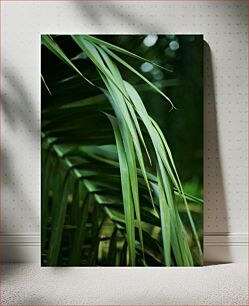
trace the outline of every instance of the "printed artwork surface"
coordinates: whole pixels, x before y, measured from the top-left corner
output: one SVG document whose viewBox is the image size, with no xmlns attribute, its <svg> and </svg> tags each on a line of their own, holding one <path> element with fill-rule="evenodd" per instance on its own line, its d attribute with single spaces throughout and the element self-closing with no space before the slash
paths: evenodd
<svg viewBox="0 0 249 306">
<path fill-rule="evenodd" d="M 178 266 L 203 266 L 203 35 L 150 34 L 146 35 L 41 35 L 41 174 L 42 188 L 41 211 L 41 266 L 157 266 L 161 267 Z"/>
</svg>

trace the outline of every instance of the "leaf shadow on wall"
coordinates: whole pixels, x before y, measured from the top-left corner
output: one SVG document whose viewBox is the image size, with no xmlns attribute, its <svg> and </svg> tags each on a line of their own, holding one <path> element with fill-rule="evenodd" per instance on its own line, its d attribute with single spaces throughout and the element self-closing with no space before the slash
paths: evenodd
<svg viewBox="0 0 249 306">
<path fill-rule="evenodd" d="M 31 180 L 34 183 L 40 179 L 34 174 L 39 173 L 40 164 L 38 163 L 35 171 L 31 168 L 35 165 L 30 163 L 29 156 L 34 155 L 39 155 L 39 143 L 40 139 L 38 114 L 34 107 L 34 102 L 30 96 L 28 90 L 22 82 L 22 77 L 15 71 L 9 67 L 4 69 L 2 77 L 4 84 L 3 90 L 1 98 L 2 102 L 2 132 L 4 132 L 4 138 L 6 142 L 2 144 L 1 150 L 2 172 L 3 185 L 2 188 L 2 211 L 4 215 L 1 225 L 1 236 L 3 239 L 3 245 L 12 243 L 13 251 L 9 254 L 5 253 L 12 248 L 3 249 L 3 253 L 9 258 L 25 258 L 26 253 L 25 248 L 20 247 L 16 248 L 17 244 L 11 240 L 18 238 L 18 234 L 31 232 L 32 235 L 35 229 L 39 227 L 39 199 L 36 204 L 31 200 L 33 199 L 34 185 L 28 185 L 31 179 L 27 177 L 31 172 L 35 179 Z M 11 138 L 13 135 L 16 141 L 7 142 L 7 137 Z M 15 254 L 17 249 L 20 254 Z M 39 193 L 39 186 L 36 186 L 37 189 Z"/>
<path fill-rule="evenodd" d="M 105 5 L 101 7 L 101 14 L 99 14 L 99 6 L 95 6 L 88 3 L 86 5 L 76 1 L 75 5 L 77 12 L 81 11 L 83 18 L 84 22 L 91 26 L 95 27 L 94 33 L 100 33 L 104 34 L 102 26 L 104 25 L 111 29 L 111 33 L 115 33 L 115 22 L 113 25 L 113 20 L 117 20 L 118 25 L 124 25 L 125 33 L 127 33 L 127 27 L 130 33 L 133 32 L 137 34 L 142 33 L 140 34 L 161 33 L 167 33 L 167 31 L 161 31 L 161 26 L 160 28 L 155 25 L 152 19 L 151 23 L 147 22 L 147 17 L 145 23 L 142 19 L 141 21 L 142 13 L 139 17 L 141 18 L 136 18 L 135 14 L 127 7 L 124 6 L 120 11 L 120 4 L 117 6 L 113 3 L 109 5 Z M 106 23 L 106 16 L 111 16 L 111 24 Z M 100 28 L 96 32 L 96 26 Z M 110 35 L 110 30 L 108 30 L 108 31 Z M 103 20 L 103 25 L 101 24 Z M 82 34 L 85 32 L 83 30 Z M 92 32 L 88 34 L 93 34 Z"/>
</svg>

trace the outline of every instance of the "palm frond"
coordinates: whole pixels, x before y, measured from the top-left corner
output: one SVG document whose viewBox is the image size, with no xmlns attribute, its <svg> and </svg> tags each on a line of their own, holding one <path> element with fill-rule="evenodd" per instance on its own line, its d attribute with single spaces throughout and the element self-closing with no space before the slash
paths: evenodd
<svg viewBox="0 0 249 306">
<path fill-rule="evenodd" d="M 170 99 L 150 81 L 113 52 L 117 52 L 140 59 L 144 58 L 89 35 L 72 35 L 73 39 L 94 65 L 103 83 L 96 85 L 82 73 L 50 36 L 43 35 L 42 40 L 45 46 L 89 84 L 101 91 L 98 95 L 64 103 L 52 108 L 48 106 L 43 112 L 42 126 L 43 134 L 42 146 L 43 150 L 42 217 L 42 248 L 43 264 L 52 266 L 60 265 L 166 265 L 191 266 L 202 263 L 202 250 L 188 201 L 197 205 L 203 205 L 197 198 L 185 194 L 170 150 L 166 140 L 157 123 L 152 119 L 135 87 L 123 78 L 116 63 L 120 64 L 134 73 L 165 98 L 173 105 Z M 184 205 L 182 211 L 188 218 L 197 248 L 197 260 L 190 248 L 187 231 L 182 221 L 178 205 L 179 201 Z M 50 177 L 54 171 L 54 178 Z"/>
</svg>

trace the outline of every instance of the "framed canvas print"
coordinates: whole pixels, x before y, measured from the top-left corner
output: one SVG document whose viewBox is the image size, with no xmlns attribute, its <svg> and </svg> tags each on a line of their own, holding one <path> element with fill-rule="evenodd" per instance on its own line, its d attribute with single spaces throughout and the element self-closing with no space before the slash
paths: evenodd
<svg viewBox="0 0 249 306">
<path fill-rule="evenodd" d="M 41 102 L 42 116 L 41 141 L 42 147 L 41 166 L 42 172 L 41 237 L 41 266 L 131 266 L 154 267 L 201 266 L 203 262 L 203 35 L 93 35 L 72 35 L 41 35 Z"/>
</svg>

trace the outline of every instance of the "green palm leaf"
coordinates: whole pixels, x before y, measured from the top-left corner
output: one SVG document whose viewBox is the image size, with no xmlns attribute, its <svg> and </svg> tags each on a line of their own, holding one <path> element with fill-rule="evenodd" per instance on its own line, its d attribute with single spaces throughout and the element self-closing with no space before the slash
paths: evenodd
<svg viewBox="0 0 249 306">
<path fill-rule="evenodd" d="M 124 79 L 116 63 L 120 64 L 144 81 L 147 85 L 165 98 L 173 105 L 166 95 L 151 82 L 115 53 L 116 52 L 141 60 L 144 58 L 89 35 L 75 35 L 71 37 L 89 58 L 100 77 L 97 85 L 72 62 L 51 36 L 42 35 L 43 44 L 78 75 L 87 81 L 88 86 L 96 88 L 99 92 L 93 96 L 86 96 L 75 100 L 73 93 L 72 100 L 60 100 L 53 107 L 49 105 L 42 111 L 42 145 L 43 149 L 42 170 L 43 179 L 42 186 L 42 248 L 43 264 L 52 266 L 59 265 L 141 265 L 192 266 L 197 262 L 202 263 L 202 249 L 192 214 L 198 212 L 202 207 L 202 200 L 190 195 L 185 194 L 169 147 L 163 133 L 155 120 L 152 119 L 135 87 Z M 186 229 L 181 215 L 187 216 L 197 249 L 194 255 L 189 243 L 189 233 Z M 56 98 L 57 90 L 65 89 L 60 81 L 52 91 Z M 54 176 L 49 175 L 54 171 Z M 194 204 L 189 205 L 188 201 Z M 199 210 L 194 205 L 198 206 Z"/>
</svg>

